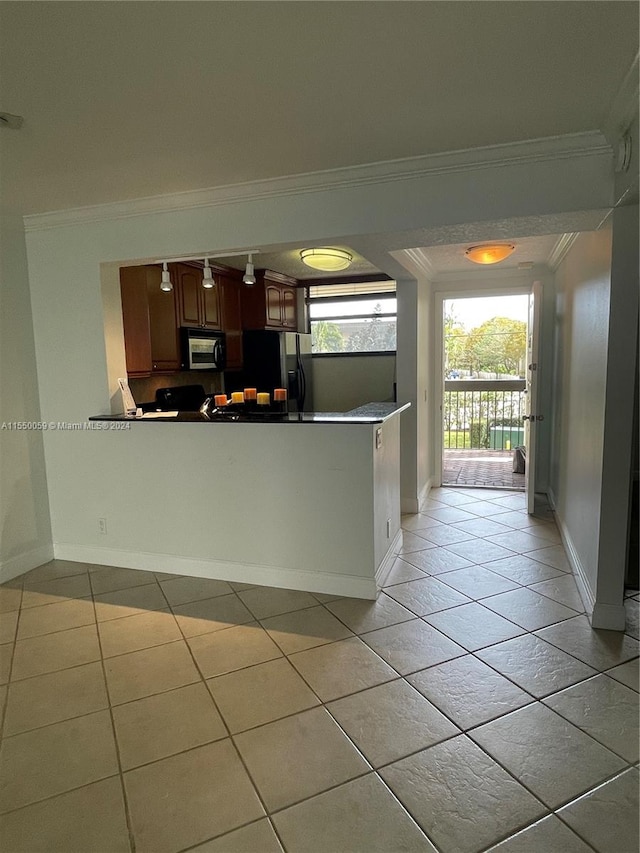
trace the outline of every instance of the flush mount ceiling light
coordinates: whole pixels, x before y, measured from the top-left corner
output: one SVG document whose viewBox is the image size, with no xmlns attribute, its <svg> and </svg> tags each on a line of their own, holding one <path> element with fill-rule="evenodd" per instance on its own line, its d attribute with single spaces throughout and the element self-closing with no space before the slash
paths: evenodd
<svg viewBox="0 0 640 853">
<path fill-rule="evenodd" d="M 472 262 L 486 265 L 495 264 L 507 258 L 515 250 L 515 245 L 507 243 L 498 243 L 494 244 L 488 244 L 469 247 L 465 252 L 465 256 Z"/>
<path fill-rule="evenodd" d="M 202 285 L 204 289 L 212 289 L 215 285 L 215 281 L 213 277 L 212 271 L 209 264 L 209 259 L 205 257 L 204 262 Z"/>
<path fill-rule="evenodd" d="M 317 248 L 305 249 L 300 252 L 300 257 L 303 263 L 308 266 L 315 269 L 331 272 L 343 270 L 350 266 L 353 259 L 352 255 L 347 251 L 340 249 L 324 247 Z"/>
<path fill-rule="evenodd" d="M 243 278 L 243 283 L 246 285 L 256 285 L 256 278 L 254 272 L 254 266 L 252 262 L 252 253 L 249 253 Z"/>
<path fill-rule="evenodd" d="M 161 276 L 161 280 L 160 289 L 166 292 L 171 292 L 173 289 L 173 287 L 168 269 L 167 263 L 163 261 L 163 267 Z"/>
</svg>

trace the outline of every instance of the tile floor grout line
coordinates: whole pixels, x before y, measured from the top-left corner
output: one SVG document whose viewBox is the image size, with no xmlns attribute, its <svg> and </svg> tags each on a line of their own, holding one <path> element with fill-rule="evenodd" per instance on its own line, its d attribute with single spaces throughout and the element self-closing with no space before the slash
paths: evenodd
<svg viewBox="0 0 640 853">
<path fill-rule="evenodd" d="M 378 770 L 374 770 L 375 775 L 385 788 L 411 820 L 422 834 L 423 834 L 438 853 L 444 853 L 443 848 L 436 844 L 434 840 L 430 836 L 421 826 L 417 819 L 400 799 L 383 777 L 379 774 Z"/>
<path fill-rule="evenodd" d="M 121 778 L 118 771 L 107 776 L 101 777 L 90 782 L 48 795 L 44 797 L 5 811 L 0 811 L 0 818 L 7 816 L 12 815 L 38 805 L 54 800 L 59 797 L 67 795 L 101 783 L 111 779 Z M 87 851 L 87 853 L 93 853 L 93 851 Z M 131 853 L 135 853 L 134 849 Z"/>
<path fill-rule="evenodd" d="M 607 664 L 605 669 L 601 670 L 596 666 L 578 657 L 570 651 L 569 651 L 547 639 L 538 635 L 538 632 L 542 631 L 551 626 L 546 626 L 542 628 L 538 628 L 528 632 L 534 635 L 539 639 L 573 658 L 579 662 L 590 667 L 598 672 L 603 672 L 608 669 L 637 658 L 640 654 L 640 646 L 638 649 L 638 654 L 633 655 L 631 658 L 627 658 L 611 665 Z M 586 613 L 582 614 L 578 614 L 562 621 L 569 622 L 580 617 L 590 620 Z M 624 632 L 620 632 L 624 636 L 631 636 Z M 562 623 L 555 623 L 556 625 Z"/>
<path fill-rule="evenodd" d="M 547 704 L 541 699 L 539 701 L 541 705 L 556 714 L 563 722 L 570 724 L 589 737 L 596 743 L 621 760 L 624 761 L 628 768 L 633 766 L 634 762 L 630 761 L 625 757 L 621 755 L 612 748 L 600 740 L 587 729 L 582 727 L 576 723 L 564 716 L 555 708 Z M 548 699 L 552 696 L 562 692 L 576 685 L 571 685 L 543 699 Z M 601 675 L 607 676 L 603 673 L 598 673 L 585 681 L 592 680 Z M 619 770 L 610 778 L 613 778 L 624 771 Z M 632 690 L 632 687 L 627 689 Z"/>
<path fill-rule="evenodd" d="M 473 738 L 474 729 L 469 732 L 463 733 L 494 762 L 498 765 L 515 780 L 518 784 L 524 788 L 550 812 L 553 813 L 558 809 L 562 808 L 569 803 L 589 793 L 609 781 L 617 777 L 623 770 L 619 768 L 615 771 L 580 793 L 574 794 L 568 799 L 563 801 L 556 806 L 549 805 L 542 799 L 541 795 L 535 792 L 524 780 L 519 778 L 497 757 L 491 754 L 483 745 Z M 532 708 L 532 704 L 508 712 L 508 714 L 515 714 L 526 709 L 528 710 Z M 563 721 L 579 731 L 587 734 L 583 730 L 563 718 Z M 536 704 L 546 708 L 540 700 L 536 700 Z"/>
<path fill-rule="evenodd" d="M 579 828 L 574 828 L 565 820 L 564 816 L 558 813 L 562 809 L 572 804 L 589 795 L 624 773 L 628 771 L 629 767 L 624 770 L 620 771 L 610 779 L 605 780 L 590 790 L 576 796 L 566 803 L 565 803 L 553 810 L 554 816 L 560 820 L 568 829 L 579 837 L 589 848 L 597 853 L 603 853 L 592 844 L 580 833 Z"/>
<path fill-rule="evenodd" d="M 535 696 L 531 691 L 514 681 L 512 677 L 498 670 L 494 664 L 485 661 L 475 653 L 493 646 L 487 646 L 470 653 L 481 663 L 489 667 L 495 672 L 532 697 L 533 702 L 539 702 L 548 697 L 568 688 L 584 682 L 594 677 L 599 673 L 596 671 L 580 678 L 576 681 L 557 690 L 551 692 L 540 697 Z M 519 639 L 524 635 L 520 635 L 512 639 Z M 502 642 L 509 642 L 509 640 L 501 641 Z M 499 645 L 499 643 L 493 645 Z"/>
<path fill-rule="evenodd" d="M 266 814 L 260 817 L 243 824 L 231 830 L 226 831 L 221 834 L 215 835 L 184 848 L 179 849 L 174 853 L 191 853 L 191 851 L 197 851 L 199 847 L 212 841 L 220 840 L 230 834 L 261 822 L 261 821 L 266 820 L 271 824 L 275 833 L 276 831 L 271 822 L 269 814 Z"/>
<path fill-rule="evenodd" d="M 96 606 L 93 600 L 94 616 L 96 620 L 96 629 L 99 652 L 105 691 L 107 699 L 109 716 L 118 769 L 118 774 L 120 782 L 120 787 L 123 800 L 124 811 L 129 843 L 131 853 L 135 853 L 136 849 L 136 845 L 132 819 L 126 787 L 124 781 L 124 776 L 119 742 L 118 740 L 113 709 L 107 676 L 100 632 L 98 628 Z"/>
<path fill-rule="evenodd" d="M 245 772 L 265 815 L 269 814 L 266 804 L 234 740 L 224 715 L 207 683 L 207 680 L 203 673 L 193 652 L 186 638 L 185 637 L 184 642 L 197 672 L 227 733 L 227 738 Z M 237 591 L 233 591 L 237 596 Z M 242 602 L 239 596 L 237 597 Z"/>
<path fill-rule="evenodd" d="M 585 796 L 597 788 L 606 785 L 610 781 L 611 781 L 615 778 L 623 773 L 628 771 L 630 767 L 634 767 L 635 765 L 631 763 L 626 761 L 622 756 L 617 756 L 617 753 L 616 753 L 604 744 L 597 740 L 594 736 L 590 735 L 591 739 L 595 741 L 606 749 L 611 752 L 627 765 L 626 767 L 617 770 L 611 778 L 607 780 L 603 780 L 597 784 L 596 788 L 591 788 L 584 792 L 578 795 L 573 797 L 572 800 L 579 799 Z M 561 692 L 568 689 L 576 684 L 595 678 L 596 675 L 601 674 L 607 674 L 607 670 L 611 668 L 626 662 L 628 661 L 621 661 L 617 663 L 610 664 L 609 663 L 605 669 L 601 669 L 597 667 L 593 667 L 589 664 L 586 665 L 595 671 L 579 681 L 571 685 L 567 685 L 557 690 L 551 691 L 553 692 L 547 695 L 551 696 Z M 564 649 L 560 647 L 555 645 L 544 638 L 538 636 L 534 631 L 540 631 L 549 626 L 543 626 L 543 628 L 532 630 L 523 629 L 523 635 L 519 635 L 521 636 L 525 635 L 530 636 L 534 636 L 538 639 L 548 643 L 548 645 L 556 649 L 563 654 L 567 655 L 567 653 L 570 657 L 574 657 L 579 663 L 585 664 L 585 663 L 585 661 L 581 661 L 579 658 L 575 658 L 575 656 L 568 652 Z M 575 728 L 580 731 L 582 731 L 587 734 L 590 734 L 583 729 L 579 726 L 563 717 L 559 712 L 552 708 L 549 708 L 549 706 L 546 706 L 543 699 L 547 697 L 536 698 L 538 697 L 533 697 L 533 702 L 537 704 L 542 705 L 546 708 L 552 710 L 567 724 Z M 327 702 L 322 702 L 320 699 L 320 703 L 318 706 L 314 706 L 315 708 L 320 707 L 326 710 L 331 716 L 334 720 L 338 726 L 344 733 L 346 738 L 352 743 L 351 739 L 348 734 L 344 731 L 340 725 L 335 719 L 331 713 L 330 709 L 328 708 L 328 704 L 335 700 L 327 700 Z M 479 659 L 476 653 L 483 650 L 487 648 L 491 648 L 493 646 L 498 645 L 502 642 L 507 642 L 503 640 L 496 643 L 489 644 L 489 646 L 485 646 L 480 649 L 473 651 L 468 650 L 463 648 L 463 655 L 468 655 L 475 659 Z M 394 623 L 391 625 L 383 625 L 376 628 L 372 628 L 367 631 L 358 633 L 354 632 L 354 636 L 358 637 L 363 642 L 367 645 L 365 641 L 362 639 L 362 635 L 365 635 L 373 631 L 380 630 L 386 627 L 393 627 L 394 624 L 397 624 L 401 625 L 406 623 Z M 485 723 L 480 723 L 472 726 L 465 730 L 464 727 L 461 731 L 461 734 L 463 734 L 468 737 L 470 737 L 468 733 L 474 730 Z M 449 715 L 439 709 L 438 710 L 442 713 L 444 717 L 448 719 L 459 729 L 461 728 L 456 722 L 449 717 Z M 382 686 L 380 685 L 374 685 L 371 687 L 366 687 L 359 691 L 357 691 L 356 694 L 347 694 L 352 696 L 357 694 L 361 692 L 365 692 L 372 689 L 377 686 Z M 493 719 L 499 719 L 507 714 L 514 713 L 518 710 L 522 709 L 514 709 L 505 712 L 497 717 Z M 301 802 L 305 802 L 310 799 L 312 799 L 317 796 L 320 796 L 324 791 L 317 793 L 300 801 Z M 339 642 L 342 640 L 334 640 L 329 643 L 321 643 L 320 646 L 310 647 L 311 649 L 316 648 L 322 647 L 324 645 L 329 645 L 335 642 Z M 451 735 L 451 736 L 443 739 L 443 741 L 439 741 L 436 743 L 441 743 L 450 739 L 451 738 L 461 736 L 459 735 Z M 410 683 L 406 680 L 406 676 L 398 673 L 398 677 L 406 683 Z M 437 666 L 440 664 L 435 664 L 430 667 L 426 667 L 422 670 L 418 670 L 417 672 L 427 671 L 435 666 Z M 289 655 L 283 652 L 282 657 L 288 661 L 291 666 L 291 662 L 289 659 Z M 218 838 L 223 837 L 234 830 L 230 830 L 227 832 L 223 833 L 214 837 Z M 255 665 L 249 665 L 249 667 L 241 667 L 240 670 L 233 670 L 233 672 L 238 672 L 244 669 L 250 668 Z M 523 830 L 516 830 L 512 831 L 508 837 L 510 837 Z M 200 673 L 202 681 L 203 679 L 206 687 L 208 687 L 207 683 L 207 679 Z M 183 640 L 186 644 L 189 651 L 191 651 L 188 640 L 185 638 Z M 490 759 L 495 763 L 501 766 L 497 760 L 490 755 Z M 318 602 L 320 605 L 324 606 L 327 611 L 328 609 L 325 602 Z M 418 571 L 422 572 L 426 576 L 430 576 L 421 569 L 415 567 Z M 297 612 L 301 610 L 308 609 L 306 608 L 298 608 L 298 611 L 287 611 L 290 613 Z M 504 678 L 508 681 L 512 680 L 505 676 L 501 673 L 498 674 Z M 580 837 L 579 833 L 577 833 L 575 829 L 574 831 L 571 827 L 569 830 Z M 443 610 L 435 611 L 433 612 L 446 612 L 449 608 L 444 608 Z M 374 768 L 373 773 L 380 778 L 376 768 Z M 526 788 L 521 781 L 514 776 L 520 785 Z M 329 610 L 330 614 L 339 621 L 342 621 L 337 617 Z M 389 664 L 385 661 L 386 664 L 393 670 L 397 672 L 394 667 Z M 393 683 L 397 679 L 393 679 L 389 682 L 383 682 L 383 684 Z M 138 697 L 140 698 L 130 701 L 134 702 L 138 701 L 142 698 L 147 698 L 145 697 Z M 377 654 L 374 649 L 371 649 L 371 647 L 367 646 L 374 654 Z M 264 809 L 267 813 L 267 819 L 271 820 L 269 816 L 268 810 Z M 16 641 L 14 638 L 13 649 L 15 651 Z M 104 661 L 106 660 L 101 657 L 102 665 L 104 669 Z M 298 674 L 304 683 L 305 680 L 299 672 Z M 224 725 L 225 721 L 221 713 L 220 716 Z M 520 688 L 524 693 L 528 694 L 528 691 L 527 691 L 520 687 Z M 359 748 L 353 743 L 355 749 L 360 752 Z M 347 783 L 344 782 L 334 787 L 338 787 Z M 422 621 L 426 621 L 426 618 L 422 617 L 416 617 L 422 619 Z M 405 807 L 400 804 L 405 812 L 408 813 Z M 494 840 L 491 846 L 495 845 L 498 841 Z M 508 773 L 513 776 L 506 768 L 502 768 Z M 475 599 L 476 603 L 481 603 L 481 600 Z M 567 620 L 562 620 L 558 623 L 551 623 L 554 624 L 562 624 L 560 623 Z M 421 752 L 430 747 L 427 747 L 422 750 L 418 750 L 417 752 Z M 557 807 L 558 809 L 563 808 L 565 804 Z M 633 657 L 627 660 L 635 660 L 637 657 Z M 430 700 L 426 697 L 423 696 L 424 699 L 429 702 Z M 540 800 L 534 793 L 535 800 Z M 550 568 L 556 568 L 556 572 L 557 571 L 563 571 L 558 569 L 556 567 L 552 567 Z M 259 626 L 263 629 L 261 630 L 266 630 L 263 625 Z M 345 626 L 349 631 L 353 630 L 349 628 L 349 626 Z M 528 703 L 530 704 L 524 707 L 531 707 L 532 703 Z M 415 621 L 415 618 L 407 620 L 408 621 Z M 200 671 L 196 663 L 196 668 L 199 673 Z M 21 807 L 16 811 L 20 811 L 21 809 L 27 807 Z M 99 638 L 99 632 L 96 624 L 96 630 L 98 633 Z M 233 741 L 233 735 L 230 735 L 231 740 Z M 183 753 L 191 750 L 182 750 Z M 181 688 L 172 688 L 172 690 L 176 690 Z M 393 798 L 397 800 L 392 791 Z M 568 619 L 577 618 L 575 617 L 568 617 Z M 37 677 L 39 676 L 31 676 L 27 680 L 30 678 Z M 311 687 L 311 692 L 315 694 L 315 690 L 314 692 Z M 170 691 L 161 691 L 162 693 L 167 692 L 172 692 Z M 520 585 L 524 588 L 526 588 L 526 585 Z M 272 641 L 279 647 L 276 641 Z M 483 664 L 488 665 L 486 662 L 482 661 Z M 469 738 L 474 744 L 473 738 Z M 362 778 L 360 775 L 354 778 Z M 299 652 L 294 652 L 290 654 L 296 654 Z M 116 748 L 118 748 L 117 745 L 117 737 L 116 740 Z M 337 697 L 338 700 L 344 697 Z M 485 721 L 488 722 L 492 722 L 495 720 Z M 576 617 L 581 614 L 576 613 Z M 260 620 L 256 620 L 260 625 Z M 389 765 L 381 765 L 381 767 L 387 766 Z M 285 614 L 275 614 L 278 615 L 287 615 Z M 486 610 L 490 610 L 490 608 L 485 608 Z M 79 667 L 86 664 L 80 664 Z M 417 690 L 412 686 L 411 684 L 412 689 Z M 302 713 L 305 711 L 300 711 L 298 713 Z M 294 716 L 290 714 L 285 716 Z M 182 753 L 180 753 L 173 753 L 178 755 Z M 403 759 L 397 759 L 398 762 Z M 55 793 L 54 797 L 59 795 Z M 562 602 L 558 602 L 556 603 L 562 604 Z M 150 648 L 158 648 L 156 646 Z M 334 790 L 332 788 L 326 790 Z M 261 820 L 264 818 L 260 818 L 257 820 Z M 542 592 L 537 594 L 542 595 Z M 38 635 L 41 636 L 48 636 L 46 635 Z M 197 746 L 192 748 L 197 749 Z M 384 780 L 380 780 L 384 783 L 385 785 Z M 555 814 L 555 811 L 550 812 Z M 420 831 L 427 835 L 422 830 Z M 184 848 L 185 851 L 189 848 Z M 439 631 L 439 633 L 445 633 L 440 631 Z M 250 775 L 249 777 L 253 783 Z M 413 612 L 408 608 L 411 613 Z M 307 651 L 306 650 L 299 650 L 301 651 Z M 121 703 L 124 704 L 130 704 L 128 703 Z M 313 710 L 311 709 L 304 709 L 307 710 Z M 450 571 L 456 571 L 455 569 Z M 173 614 L 173 615 L 175 619 L 175 614 Z M 436 627 L 435 630 L 439 630 Z M 63 630 L 69 630 L 68 628 Z M 160 645 L 166 645 L 165 643 Z M 213 679 L 216 676 L 212 676 Z M 7 690 L 7 696 L 8 694 L 8 688 Z M 283 719 L 282 717 L 277 719 Z M 147 766 L 146 764 L 141 766 Z M 86 787 L 85 785 L 80 787 Z M 284 808 L 290 808 L 288 806 Z M 539 821 L 542 818 L 538 818 Z M 194 849 L 192 847 L 188 849 Z M 30 608 L 24 608 L 27 609 L 32 609 Z M 268 616 L 264 619 L 269 618 Z M 128 653 L 122 653 L 125 654 L 130 654 Z M 96 784 L 94 783 L 88 783 L 91 784 Z M 436 575 L 432 577 L 437 577 Z M 554 600 L 553 598 L 549 600 Z M 42 674 L 47 674 L 46 672 Z M 622 683 L 621 681 L 617 683 Z M 8 684 L 7 688 L 10 686 Z M 627 689 L 632 689 L 631 687 Z M 480 744 L 475 744 L 478 746 Z M 390 763 L 395 763 L 394 761 Z M 348 781 L 353 781 L 352 779 Z M 384 658 L 381 659 L 384 661 Z M 69 667 L 64 668 L 68 669 Z M 591 848 L 591 845 L 588 846 Z M 232 627 L 231 625 L 228 627 Z M 446 634 L 443 636 L 447 636 Z M 611 676 L 607 676 L 611 678 Z M 20 681 L 24 679 L 20 679 Z M 438 707 L 434 705 L 434 707 Z M 216 741 L 212 741 L 212 743 Z M 278 837 L 277 835 L 276 833 L 276 837 Z M 215 699 L 214 704 L 215 706 Z M 380 657 L 380 655 L 377 656 Z M 495 671 L 498 672 L 498 670 Z M 209 693 L 210 696 L 210 690 Z M 115 738 L 115 732 L 114 735 Z M 479 748 L 482 749 L 482 747 Z M 481 538 L 483 537 L 478 537 Z M 565 574 L 567 573 L 562 573 Z M 510 621 L 512 620 L 507 620 Z M 215 633 L 217 632 L 212 632 Z M 204 635 L 199 635 L 202 636 Z M 29 639 L 31 638 L 26 638 Z M 110 659 L 105 659 L 108 660 Z M 254 664 L 257 665 L 259 664 Z M 614 680 L 616 679 L 611 679 Z M 511 682 L 514 683 L 516 682 Z M 154 694 L 157 695 L 159 694 Z M 262 724 L 265 725 L 267 724 Z M 416 753 L 411 753 L 414 754 Z M 365 759 L 366 761 L 366 756 Z M 160 760 L 162 759 L 157 759 Z M 363 774 L 366 775 L 368 774 Z M 100 780 L 95 780 L 98 781 Z M 259 798 L 259 793 L 258 796 Z M 257 821 L 252 821 L 255 822 Z"/>
<path fill-rule="evenodd" d="M 227 733 L 225 737 L 216 739 L 207 743 L 194 746 L 168 756 L 164 756 L 151 762 L 136 766 L 135 768 L 129 768 L 126 772 L 137 770 L 141 767 L 145 767 L 171 757 L 193 751 L 207 745 L 228 739 L 232 745 L 240 761 L 246 772 L 258 799 L 266 814 L 269 814 L 258 790 L 234 742 L 228 726 L 225 719 L 218 706 L 207 684 L 206 679 L 201 670 L 186 637 L 183 632 L 181 627 L 176 619 L 177 627 L 183 635 L 182 639 L 175 642 L 183 642 L 193 662 L 195 668 L 200 678 L 200 682 L 191 682 L 194 683 L 202 683 Z M 124 783 L 124 772 L 122 769 L 119 752 L 119 747 L 115 730 L 115 724 L 113 718 L 113 714 L 111 711 L 112 725 L 114 729 L 114 737 L 118 754 L 118 758 L 120 769 L 121 782 L 125 804 L 127 820 L 127 824 L 129 831 L 130 844 L 132 849 L 132 853 L 135 853 L 135 838 L 129 812 L 128 801 L 126 797 L 126 787 Z M 167 692 L 173 691 L 162 691 L 154 695 L 162 695 Z M 149 697 L 145 696 L 132 701 L 138 701 Z M 130 703 L 122 703 L 123 706 Z M 237 591 L 233 591 L 237 596 Z M 174 690 L 182 689 L 179 687 Z M 106 671 L 105 673 L 105 682 L 106 680 Z M 175 618 L 175 614 L 171 613 Z M 159 586 L 160 581 L 157 581 Z M 183 687 L 190 685 L 183 685 Z M 104 658 L 103 663 L 104 666 Z"/>
<path fill-rule="evenodd" d="M 335 790 L 347 784 L 364 778 L 376 772 L 367 760 L 368 767 L 354 776 L 338 783 L 333 784 L 329 787 L 301 799 L 271 810 L 267 810 L 266 816 L 270 818 L 279 814 L 289 809 L 300 805 L 320 796 Z"/>
</svg>

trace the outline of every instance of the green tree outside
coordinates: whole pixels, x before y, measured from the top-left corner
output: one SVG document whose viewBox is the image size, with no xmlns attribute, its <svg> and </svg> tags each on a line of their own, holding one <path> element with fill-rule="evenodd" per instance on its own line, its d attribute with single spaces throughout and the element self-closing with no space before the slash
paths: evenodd
<svg viewBox="0 0 640 853">
<path fill-rule="evenodd" d="M 451 316 L 448 323 L 445 316 L 445 351 L 447 372 L 458 370 L 474 374 L 482 372 L 493 373 L 497 375 L 517 375 L 526 349 L 527 323 L 502 317 L 495 317 L 468 332 Z"/>
<path fill-rule="evenodd" d="M 387 351 L 396 350 L 396 330 L 395 323 L 382 322 L 382 307 L 379 303 L 374 306 L 374 317 L 366 322 L 366 324 L 349 338 L 349 352 L 366 352 Z"/>
<path fill-rule="evenodd" d="M 311 330 L 312 334 L 312 351 L 322 353 L 332 352 L 333 353 L 342 352 L 344 347 L 344 339 L 341 331 L 337 324 L 324 320 L 313 322 Z"/>
</svg>

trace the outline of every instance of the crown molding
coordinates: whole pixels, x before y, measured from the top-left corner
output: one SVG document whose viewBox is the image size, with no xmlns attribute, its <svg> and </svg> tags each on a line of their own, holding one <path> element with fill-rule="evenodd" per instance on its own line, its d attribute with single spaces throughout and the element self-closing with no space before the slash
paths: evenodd
<svg viewBox="0 0 640 853">
<path fill-rule="evenodd" d="M 611 108 L 603 126 L 604 135 L 614 150 L 622 136 L 628 131 L 633 120 L 637 114 L 640 95 L 639 77 L 640 69 L 640 52 L 634 58 L 628 71 L 623 80 L 617 93 L 613 100 Z"/>
<path fill-rule="evenodd" d="M 586 132 L 387 161 L 182 192 L 24 216 L 25 231 L 29 232 L 147 215 L 213 207 L 270 198 L 402 181 L 446 173 L 461 173 L 511 164 L 523 164 L 598 155 L 611 156 L 611 146 L 599 131 Z"/>
<path fill-rule="evenodd" d="M 432 280 L 435 274 L 435 270 L 431 262 L 425 252 L 422 248 L 414 248 L 395 251 L 390 252 L 391 256 L 406 269 L 414 275 L 419 278 L 423 277 Z"/>
<path fill-rule="evenodd" d="M 547 260 L 547 264 L 552 271 L 556 270 L 579 235 L 577 232 L 562 234 L 558 239 L 550 252 Z"/>
</svg>

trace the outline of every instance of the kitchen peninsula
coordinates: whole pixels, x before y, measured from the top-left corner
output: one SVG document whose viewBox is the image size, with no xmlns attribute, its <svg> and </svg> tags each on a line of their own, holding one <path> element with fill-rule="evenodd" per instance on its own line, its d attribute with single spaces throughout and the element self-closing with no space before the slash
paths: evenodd
<svg viewBox="0 0 640 853">
<path fill-rule="evenodd" d="M 271 419 L 208 420 L 195 411 L 170 417 L 136 419 L 118 415 L 96 416 L 92 421 L 129 421 L 130 430 L 99 431 L 96 435 L 113 446 L 113 466 L 102 473 L 108 493 L 120 488 L 121 501 L 110 502 L 109 536 L 114 546 L 88 548 L 82 557 L 76 547 L 65 557 L 64 544 L 59 549 L 61 557 L 129 567 L 371 599 L 375 598 L 401 545 L 400 512 L 400 415 L 410 404 L 371 403 L 347 413 L 286 413 Z"/>
</svg>

